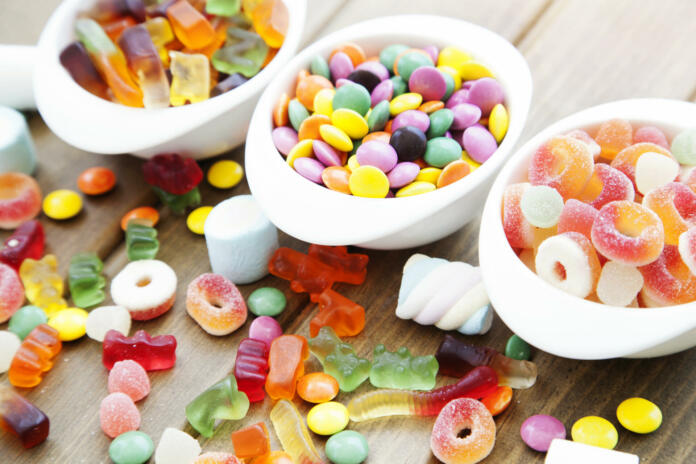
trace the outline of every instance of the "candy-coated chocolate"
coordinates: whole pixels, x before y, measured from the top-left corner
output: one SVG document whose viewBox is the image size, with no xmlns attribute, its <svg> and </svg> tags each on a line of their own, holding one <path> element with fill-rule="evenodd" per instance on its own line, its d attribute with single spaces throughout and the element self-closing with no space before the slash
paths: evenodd
<svg viewBox="0 0 696 464">
<path fill-rule="evenodd" d="M 652 402 L 644 398 L 634 397 L 625 400 L 619 404 L 616 412 L 617 418 L 623 427 L 635 433 L 644 434 L 652 433 L 659 428 L 662 422 L 662 413 L 659 407 Z"/>
<path fill-rule="evenodd" d="M 520 429 L 520 434 L 523 441 L 531 448 L 537 451 L 546 452 L 554 439 L 566 439 L 566 431 L 565 427 L 561 421 L 554 417 L 548 415 L 540 414 L 531 416 L 524 421 Z"/>
<path fill-rule="evenodd" d="M 84 193 L 88 195 L 100 195 L 108 192 L 113 189 L 116 183 L 116 175 L 111 169 L 104 167 L 92 167 L 82 172 L 78 178 L 77 183 L 79 189 Z"/>
<path fill-rule="evenodd" d="M 368 444 L 366 438 L 358 432 L 349 430 L 345 430 L 331 436 L 326 442 L 325 451 L 327 456 L 332 463 L 337 464 L 360 464 L 366 460 L 369 452 Z"/>
<path fill-rule="evenodd" d="M 70 341 L 78 339 L 85 335 L 86 331 L 86 320 L 88 315 L 87 311 L 80 308 L 66 308 L 57 312 L 48 319 L 48 325 L 57 330 L 61 341 Z"/>
<path fill-rule="evenodd" d="M 573 441 L 608 449 L 613 449 L 616 445 L 618 441 L 618 432 L 612 423 L 602 417 L 594 416 L 586 416 L 576 421 L 572 426 L 571 433 Z"/>
<path fill-rule="evenodd" d="M 50 193 L 43 199 L 43 210 L 46 215 L 53 219 L 60 220 L 72 218 L 80 212 L 82 208 L 82 199 L 76 192 L 66 189 L 60 189 Z"/>
<path fill-rule="evenodd" d="M 129 431 L 118 436 L 113 440 L 109 447 L 109 458 L 116 464 L 141 464 L 147 462 L 154 451 L 154 444 L 151 438 L 145 433 L 138 431 Z"/>
<path fill-rule="evenodd" d="M 349 421 L 349 416 L 348 411 L 343 404 L 332 401 L 318 404 L 311 408 L 307 415 L 307 423 L 310 430 L 320 435 L 332 435 L 341 431 L 346 427 Z"/>
<path fill-rule="evenodd" d="M 338 394 L 339 389 L 339 385 L 335 378 L 328 374 L 320 372 L 306 374 L 299 379 L 297 386 L 297 394 L 304 400 L 311 403 L 322 403 L 330 401 Z"/>
<path fill-rule="evenodd" d="M 200 235 L 204 235 L 204 227 L 205 221 L 210 212 L 214 208 L 211 206 L 203 206 L 195 209 L 187 216 L 186 224 L 189 230 L 194 233 Z"/>
<path fill-rule="evenodd" d="M 213 164 L 208 171 L 207 176 L 208 182 L 214 187 L 221 189 L 227 189 L 235 187 L 242 180 L 244 173 L 242 166 L 238 162 L 231 160 L 220 160 Z"/>
</svg>

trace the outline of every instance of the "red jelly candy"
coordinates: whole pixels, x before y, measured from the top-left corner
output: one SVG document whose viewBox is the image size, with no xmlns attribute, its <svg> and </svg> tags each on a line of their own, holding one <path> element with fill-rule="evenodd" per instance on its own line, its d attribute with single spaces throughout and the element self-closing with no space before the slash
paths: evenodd
<svg viewBox="0 0 696 464">
<path fill-rule="evenodd" d="M 202 179 L 203 173 L 197 163 L 192 158 L 185 158 L 177 154 L 163 154 L 157 155 L 146 162 L 143 166 L 143 171 L 146 183 L 159 188 L 171 194 L 181 195 L 187 193 L 198 185 Z"/>
<path fill-rule="evenodd" d="M 265 396 L 265 383 L 268 371 L 268 356 L 269 348 L 263 341 L 247 338 L 241 341 L 237 350 L 234 371 L 234 375 L 237 382 L 238 389 L 246 394 L 250 402 L 262 401 Z"/>
<path fill-rule="evenodd" d="M 4 263 L 18 271 L 21 264 L 25 258 L 40 259 L 43 254 L 45 239 L 44 230 L 40 222 L 36 220 L 31 220 L 24 223 L 17 228 L 12 235 L 7 238 L 4 243 L 4 247 L 0 251 L 0 262 Z"/>
<path fill-rule="evenodd" d="M 582 190 L 592 175 L 594 164 L 594 160 L 588 144 L 570 136 L 557 136 L 540 147 L 533 156 L 528 171 L 528 177 L 531 185 L 546 185 L 556 189 L 564 199 L 576 197 Z"/>
<path fill-rule="evenodd" d="M 557 227 L 557 232 L 560 234 L 566 232 L 577 232 L 584 235 L 591 241 L 591 232 L 592 226 L 598 214 L 598 210 L 586 203 L 573 199 L 569 199 L 565 204 L 561 213 Z"/>
<path fill-rule="evenodd" d="M 635 192 L 632 181 L 622 172 L 604 163 L 599 163 L 595 165 L 593 173 L 590 179 L 579 195 L 578 199 L 587 203 L 597 209 L 601 209 L 606 204 L 612 201 L 626 200 L 633 201 L 635 196 Z"/>
<path fill-rule="evenodd" d="M 522 212 L 520 203 L 525 190 L 531 185 L 528 183 L 520 183 L 510 185 L 506 188 L 503 198 L 503 226 L 505 234 L 511 247 L 527 249 L 534 246 L 535 231 L 534 227 L 527 221 Z"/>
<path fill-rule="evenodd" d="M 177 343 L 174 335 L 161 335 L 153 337 L 143 330 L 137 331 L 132 337 L 128 337 L 115 330 L 110 330 L 106 333 L 103 343 L 103 354 L 102 361 L 105 367 L 110 370 L 116 362 L 129 359 L 136 361 L 147 371 L 168 369 L 174 366 L 176 359 L 176 349 Z"/>
<path fill-rule="evenodd" d="M 0 262 L 0 323 L 7 321 L 23 304 L 25 295 L 24 288 L 16 271 L 4 264 Z"/>
<path fill-rule="evenodd" d="M 14 229 L 24 222 L 33 218 L 40 212 L 42 196 L 37 182 L 31 177 L 21 173 L 9 172 L 0 175 L 0 229 Z"/>
<path fill-rule="evenodd" d="M 319 311 L 310 322 L 310 337 L 316 337 L 321 327 L 328 326 L 332 327 L 338 337 L 354 336 L 360 333 L 364 329 L 365 323 L 365 312 L 364 308 L 356 303 L 331 289 L 327 289 L 320 294 L 311 294 L 311 300 L 319 304 Z"/>
<path fill-rule="evenodd" d="M 644 285 L 642 293 L 644 303 L 650 306 L 664 306 L 688 303 L 696 300 L 696 277 L 681 258 L 678 248 L 674 246 L 666 245 L 662 253 L 657 260 L 639 269 L 644 279 Z"/>
<path fill-rule="evenodd" d="M 672 182 L 652 190 L 646 194 L 643 200 L 643 205 L 655 212 L 661 219 L 664 227 L 665 237 L 665 243 L 669 245 L 678 245 L 680 235 L 691 227 L 696 226 L 696 194 L 689 187 L 682 183 Z"/>
</svg>

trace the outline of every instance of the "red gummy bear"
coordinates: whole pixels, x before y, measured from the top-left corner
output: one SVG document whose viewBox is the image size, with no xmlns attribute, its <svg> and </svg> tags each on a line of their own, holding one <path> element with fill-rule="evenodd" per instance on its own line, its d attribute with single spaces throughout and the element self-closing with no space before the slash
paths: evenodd
<svg viewBox="0 0 696 464">
<path fill-rule="evenodd" d="M 139 330 L 130 338 L 115 330 L 108 330 L 103 342 L 103 355 L 102 360 L 105 367 L 110 370 L 116 362 L 129 359 L 137 362 L 147 371 L 168 369 L 174 366 L 176 359 L 176 352 L 177 341 L 173 335 L 161 335 L 153 337 L 143 330 Z"/>
<path fill-rule="evenodd" d="M 341 271 L 341 277 L 336 281 L 357 285 L 362 284 L 366 278 L 367 266 L 369 259 L 367 255 L 355 253 L 348 253 L 346 246 L 327 246 L 310 244 L 308 255 L 317 259 Z"/>
<path fill-rule="evenodd" d="M 0 262 L 4 263 L 18 271 L 21 264 L 25 258 L 40 259 L 43 254 L 44 249 L 45 237 L 44 230 L 40 222 L 36 220 L 30 220 L 20 225 L 4 242 L 4 246 L 0 251 Z"/>
<path fill-rule="evenodd" d="M 185 158 L 177 154 L 174 153 L 170 154 L 161 154 L 155 156 L 143 164 L 143 171 L 146 183 L 159 188 L 169 193 L 179 195 L 185 194 L 197 186 L 201 181 L 203 177 L 203 172 L 195 161 L 190 158 Z"/>
<path fill-rule="evenodd" d="M 328 326 L 332 327 L 338 337 L 353 336 L 357 335 L 364 329 L 365 323 L 365 311 L 363 307 L 335 291 L 330 289 L 326 289 L 320 294 L 311 294 L 311 301 L 319 303 L 319 312 L 314 316 L 310 322 L 310 333 L 311 337 L 316 337 L 321 327 Z"/>
<path fill-rule="evenodd" d="M 269 367 L 267 363 L 269 348 L 263 341 L 247 338 L 241 341 L 238 347 L 234 369 L 234 375 L 237 382 L 238 389 L 246 394 L 250 402 L 262 401 L 265 396 L 265 383 Z"/>
</svg>

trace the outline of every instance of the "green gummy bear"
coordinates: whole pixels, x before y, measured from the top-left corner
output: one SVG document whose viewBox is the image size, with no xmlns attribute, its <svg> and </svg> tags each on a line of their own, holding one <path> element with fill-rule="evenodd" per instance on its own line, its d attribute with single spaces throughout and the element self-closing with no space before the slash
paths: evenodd
<svg viewBox="0 0 696 464">
<path fill-rule="evenodd" d="M 423 356 L 413 356 L 406 347 L 401 347 L 395 352 L 388 351 L 383 344 L 375 346 L 373 363 L 369 376 L 371 384 L 378 388 L 387 388 L 417 390 L 431 390 L 435 387 L 436 377 L 439 367 L 438 361 L 433 355 Z"/>
<path fill-rule="evenodd" d="M 213 15 L 229 17 L 237 14 L 240 12 L 241 4 L 241 0 L 207 0 L 205 8 L 207 13 Z"/>
<path fill-rule="evenodd" d="M 248 31 L 241 28 L 232 26 L 227 31 L 227 37 L 225 45 L 213 53 L 211 60 L 213 65 L 216 70 L 228 74 L 240 73 L 249 79 L 258 73 L 268 53 L 269 47 L 258 34 L 252 31 Z"/>
<path fill-rule="evenodd" d="M 157 187 L 152 186 L 153 191 L 157 195 L 161 202 L 167 206 L 172 212 L 178 215 L 181 215 L 185 213 L 187 207 L 200 204 L 201 198 L 198 187 L 195 187 L 187 193 L 179 195 L 169 193 Z"/>
<path fill-rule="evenodd" d="M 214 429 L 216 420 L 239 420 L 246 416 L 250 404 L 247 395 L 243 392 L 238 391 L 237 384 L 234 376 L 230 375 L 203 392 L 186 406 L 186 417 L 191 426 L 202 435 L 209 438 L 213 436 Z"/>
<path fill-rule="evenodd" d="M 155 258 L 159 249 L 159 242 L 157 239 L 157 229 L 141 222 L 136 219 L 128 222 L 126 232 L 126 242 L 127 254 L 130 261 Z"/>
<path fill-rule="evenodd" d="M 95 253 L 87 252 L 74 255 L 71 259 L 68 274 L 68 279 L 71 296 L 75 305 L 81 308 L 87 308 L 101 303 L 105 298 L 104 288 L 106 283 L 105 279 L 101 274 L 103 267 L 103 263 Z"/>
<path fill-rule="evenodd" d="M 310 350 L 319 360 L 323 367 L 324 372 L 332 376 L 338 381 L 340 390 L 346 392 L 350 392 L 354 390 L 364 382 L 368 377 L 370 372 L 371 362 L 366 359 L 358 357 L 350 344 L 342 342 L 331 327 L 325 326 L 320 329 L 316 337 L 309 339 L 309 344 Z"/>
</svg>

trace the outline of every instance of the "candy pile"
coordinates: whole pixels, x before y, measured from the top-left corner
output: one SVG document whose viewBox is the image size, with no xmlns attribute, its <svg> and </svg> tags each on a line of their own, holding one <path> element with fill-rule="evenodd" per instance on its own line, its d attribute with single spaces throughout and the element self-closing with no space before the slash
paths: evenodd
<svg viewBox="0 0 696 464">
<path fill-rule="evenodd" d="M 696 132 L 692 129 L 683 131 L 673 138 L 670 145 L 665 133 L 653 126 L 633 126 L 628 120 L 609 120 L 589 132 L 578 130 L 552 138 L 536 150 L 529 163 L 528 182 L 509 185 L 504 194 L 502 209 L 503 225 L 509 244 L 518 251 L 521 259 L 544 280 L 561 289 L 579 297 L 615 306 L 650 307 L 682 304 L 696 300 L 696 172 L 692 166 L 696 164 Z"/>
<path fill-rule="evenodd" d="M 87 91 L 101 98 L 134 107 L 163 108 L 204 101 L 238 87 L 258 73 L 272 59 L 283 42 L 288 24 L 288 10 L 283 0 L 221 0 L 204 2 L 191 0 L 165 0 L 146 7 L 144 0 L 99 0 L 93 8 L 82 15 L 75 21 L 75 30 L 78 40 L 68 45 L 60 54 L 61 63 L 76 82 Z"/>
<path fill-rule="evenodd" d="M 274 129 L 272 133 L 273 142 L 290 166 L 307 179 L 337 192 L 371 198 L 401 197 L 426 193 L 460 180 L 491 157 L 506 134 L 509 121 L 503 88 L 485 66 L 457 47 L 446 47 L 441 50 L 434 46 L 414 48 L 399 44 L 388 45 L 375 57 L 368 57 L 358 44 L 346 43 L 334 50 L 327 59 L 318 55 L 311 61 L 310 72 L 303 70 L 298 74 L 294 99 L 284 93 L 273 112 Z"/>
</svg>

